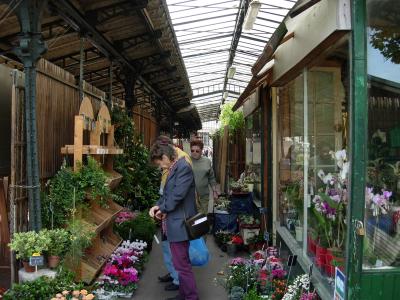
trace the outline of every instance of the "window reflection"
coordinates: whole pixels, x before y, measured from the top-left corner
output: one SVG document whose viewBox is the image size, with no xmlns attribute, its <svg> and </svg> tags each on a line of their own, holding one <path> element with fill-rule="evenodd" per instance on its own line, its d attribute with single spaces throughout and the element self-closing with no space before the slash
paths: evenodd
<svg viewBox="0 0 400 300">
<path fill-rule="evenodd" d="M 365 220 L 367 232 L 364 242 L 364 268 L 387 268 L 400 266 L 400 143 L 400 6 L 397 0 L 367 0 L 368 26 L 368 44 L 367 48 L 368 60 L 368 123 L 368 158 Z"/>
</svg>

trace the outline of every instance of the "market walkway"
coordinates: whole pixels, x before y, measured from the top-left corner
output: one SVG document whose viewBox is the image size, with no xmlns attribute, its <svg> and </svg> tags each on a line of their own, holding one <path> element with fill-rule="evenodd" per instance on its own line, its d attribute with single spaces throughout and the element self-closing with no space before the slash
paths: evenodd
<svg viewBox="0 0 400 300">
<path fill-rule="evenodd" d="M 211 260 L 206 267 L 198 268 L 194 268 L 199 294 L 200 300 L 223 300 L 227 299 L 227 295 L 224 289 L 220 286 L 214 283 L 214 278 L 216 278 L 218 272 L 224 269 L 224 265 L 228 262 L 229 257 L 218 248 L 214 241 L 214 238 L 210 235 L 207 239 L 207 243 L 211 256 Z M 166 274 L 166 270 L 163 263 L 161 247 L 154 242 L 152 251 L 144 273 L 139 283 L 138 289 L 133 299 L 136 300 L 161 300 L 175 296 L 178 292 L 168 292 L 164 291 L 164 284 L 158 283 L 157 276 Z"/>
</svg>

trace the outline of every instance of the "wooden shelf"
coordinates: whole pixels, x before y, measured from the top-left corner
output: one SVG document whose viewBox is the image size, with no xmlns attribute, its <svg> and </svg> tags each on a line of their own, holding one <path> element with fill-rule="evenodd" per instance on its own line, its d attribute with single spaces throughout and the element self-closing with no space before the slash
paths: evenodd
<svg viewBox="0 0 400 300">
<path fill-rule="evenodd" d="M 116 188 L 122 180 L 123 176 L 117 172 L 113 170 L 106 172 L 107 178 L 107 183 L 110 189 L 112 190 Z"/>
<path fill-rule="evenodd" d="M 110 256 L 121 243 L 122 239 L 112 232 L 112 228 L 110 227 L 105 230 L 93 240 L 92 246 L 86 250 L 86 254 L 81 260 L 79 269 L 77 271 L 77 280 L 81 280 L 88 284 L 92 283 L 102 269 L 104 265 Z"/>
<path fill-rule="evenodd" d="M 79 147 L 82 149 L 82 154 L 89 155 L 116 155 L 123 154 L 123 149 L 118 148 L 116 147 L 112 147 L 93 145 L 84 145 Z M 74 154 L 75 150 L 75 145 L 67 145 L 61 148 L 61 153 L 64 154 Z"/>
<path fill-rule="evenodd" d="M 118 148 L 114 143 L 114 127 L 111 123 L 111 117 L 108 109 L 106 105 L 102 103 L 95 121 L 94 114 L 90 99 L 85 98 L 82 103 L 80 108 L 79 115 L 75 115 L 74 138 L 74 145 L 66 145 L 61 148 L 61 153 L 67 155 L 73 155 L 74 167 L 74 171 L 78 171 L 83 162 L 83 155 L 93 155 L 96 160 L 102 163 L 102 167 L 107 176 L 107 183 L 111 190 L 117 187 L 122 179 L 122 175 L 113 170 L 113 155 L 123 154 L 123 149 Z M 81 280 L 89 284 L 93 282 L 107 260 L 123 240 L 113 233 L 113 223 L 116 216 L 123 208 L 111 200 L 108 200 L 105 206 L 100 206 L 98 199 L 92 199 L 89 191 L 85 196 L 90 202 L 90 209 L 82 212 L 81 220 L 88 229 L 96 234 L 91 247 L 85 250 L 85 256 L 78 262 L 70 262 L 69 266 L 73 269 L 76 275 L 76 280 Z M 89 132 L 89 145 L 84 145 L 84 132 Z M 104 155 L 104 159 L 101 161 L 102 155 Z"/>
</svg>

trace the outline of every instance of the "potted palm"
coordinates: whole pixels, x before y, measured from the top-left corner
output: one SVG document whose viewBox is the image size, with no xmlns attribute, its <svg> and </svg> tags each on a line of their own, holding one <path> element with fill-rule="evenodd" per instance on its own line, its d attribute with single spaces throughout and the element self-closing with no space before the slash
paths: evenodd
<svg viewBox="0 0 400 300">
<path fill-rule="evenodd" d="M 15 233 L 10 244 L 9 245 L 10 249 L 16 252 L 16 258 L 21 260 L 24 266 L 25 272 L 34 272 L 35 268 L 29 265 L 29 258 L 34 254 L 41 254 L 47 250 L 50 243 L 50 239 L 46 235 L 37 233 L 33 231 L 28 231 L 30 232 L 25 232 Z"/>
<path fill-rule="evenodd" d="M 55 229 L 53 230 L 49 230 L 44 233 L 49 237 L 50 243 L 48 249 L 48 264 L 50 268 L 55 268 L 59 265 L 60 261 L 65 255 L 70 244 L 71 238 L 70 240 L 71 236 L 66 229 Z"/>
</svg>

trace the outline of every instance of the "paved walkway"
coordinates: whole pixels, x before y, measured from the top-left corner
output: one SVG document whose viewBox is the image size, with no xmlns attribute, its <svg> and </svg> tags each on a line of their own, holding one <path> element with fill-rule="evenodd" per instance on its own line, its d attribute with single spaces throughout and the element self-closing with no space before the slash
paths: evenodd
<svg viewBox="0 0 400 300">
<path fill-rule="evenodd" d="M 216 245 L 212 236 L 207 236 L 207 244 L 211 255 L 211 259 L 207 266 L 199 268 L 195 267 L 194 269 L 200 300 L 227 300 L 227 295 L 224 289 L 220 286 L 214 283 L 214 278 L 218 277 L 217 273 L 223 269 L 229 259 L 226 253 L 223 253 Z M 138 285 L 138 289 L 135 294 L 133 300 L 163 300 L 170 297 L 173 297 L 179 293 L 175 292 L 170 292 L 164 291 L 165 284 L 159 283 L 157 279 L 158 275 L 165 275 L 167 272 L 163 264 L 161 247 L 154 242 L 153 245 L 153 249 L 150 255 L 149 261 Z"/>
</svg>

